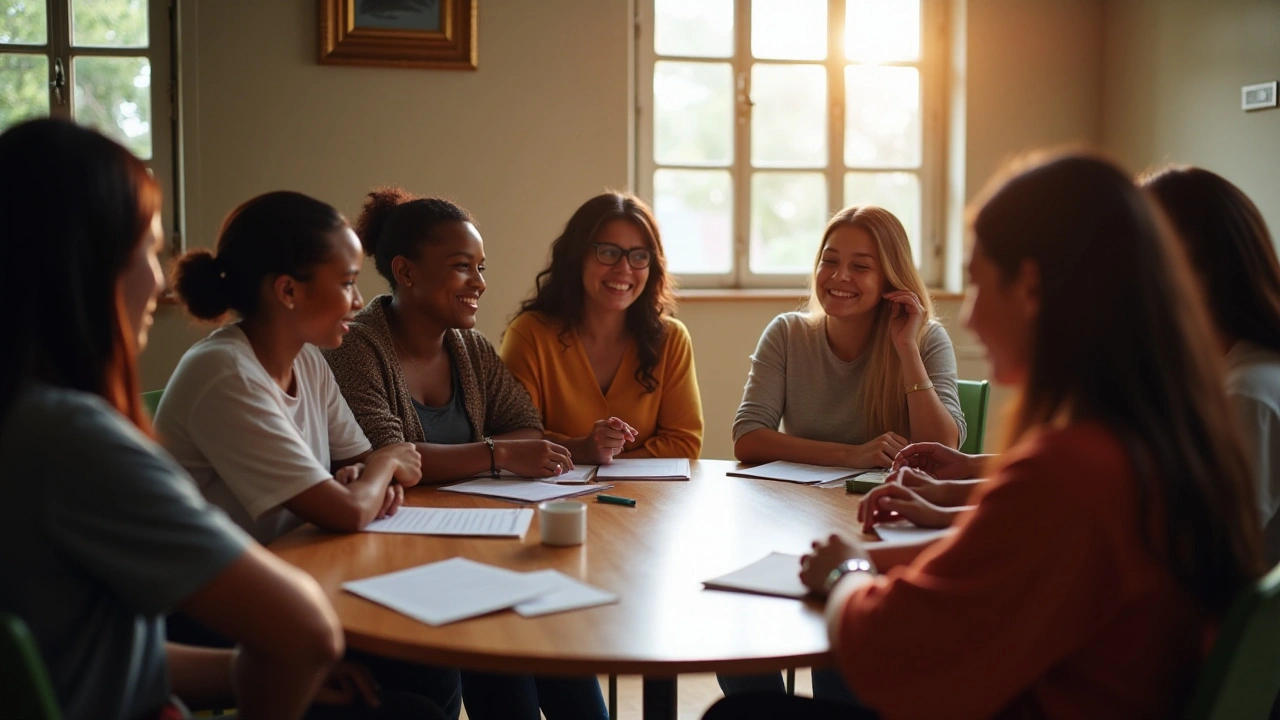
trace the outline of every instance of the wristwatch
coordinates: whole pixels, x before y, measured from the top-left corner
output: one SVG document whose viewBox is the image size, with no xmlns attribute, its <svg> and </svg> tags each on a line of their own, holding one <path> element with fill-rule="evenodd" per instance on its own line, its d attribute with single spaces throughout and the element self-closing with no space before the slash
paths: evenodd
<svg viewBox="0 0 1280 720">
<path fill-rule="evenodd" d="M 838 582 L 846 575 L 853 572 L 862 572 L 874 575 L 876 571 L 874 565 L 868 560 L 864 558 L 851 558 L 842 562 L 830 571 L 824 582 L 823 591 L 828 595 Z"/>
<path fill-rule="evenodd" d="M 500 472 L 496 465 L 496 461 L 495 442 L 491 436 L 484 436 L 483 441 L 487 446 L 490 456 L 491 463 L 490 472 L 490 477 L 495 479 L 500 477 Z"/>
</svg>

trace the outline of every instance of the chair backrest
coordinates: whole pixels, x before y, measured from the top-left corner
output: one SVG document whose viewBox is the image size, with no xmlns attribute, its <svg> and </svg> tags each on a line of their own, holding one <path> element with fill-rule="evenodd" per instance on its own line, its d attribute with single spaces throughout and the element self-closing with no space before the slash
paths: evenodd
<svg viewBox="0 0 1280 720">
<path fill-rule="evenodd" d="M 25 623 L 18 616 L 8 613 L 0 613 L 0 715 L 28 720 L 60 720 L 61 712 L 54 691 L 34 638 Z"/>
<path fill-rule="evenodd" d="M 967 427 L 966 439 L 959 449 L 966 454 L 979 454 L 983 452 L 989 394 L 989 381 L 957 380 L 960 407 L 964 415 Z"/>
<path fill-rule="evenodd" d="M 1234 602 L 1221 626 L 1216 640 L 1199 678 L 1185 716 L 1189 720 L 1265 720 L 1269 715 L 1280 691 L 1280 565 L 1245 589 Z"/>
<path fill-rule="evenodd" d="M 154 418 L 157 409 L 165 390 L 161 389 L 141 393 L 142 400 L 149 415 Z"/>
</svg>

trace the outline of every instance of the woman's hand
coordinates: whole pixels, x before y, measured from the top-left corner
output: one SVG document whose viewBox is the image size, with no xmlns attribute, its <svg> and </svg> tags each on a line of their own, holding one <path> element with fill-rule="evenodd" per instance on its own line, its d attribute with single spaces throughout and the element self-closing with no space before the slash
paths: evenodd
<svg viewBox="0 0 1280 720">
<path fill-rule="evenodd" d="M 944 509 L 925 500 L 914 491 L 897 483 L 884 483 L 865 495 L 858 507 L 858 519 L 862 524 L 863 533 L 871 532 L 875 523 L 904 518 L 921 528 L 941 528 L 950 527 L 956 513 Z"/>
<path fill-rule="evenodd" d="M 833 534 L 824 542 L 818 539 L 812 543 L 813 551 L 801 558 L 800 579 L 813 594 L 821 597 L 826 595 L 826 581 L 832 571 L 843 561 L 854 558 L 870 559 L 862 544 L 858 540 L 847 539 L 839 535 Z"/>
<path fill-rule="evenodd" d="M 358 698 L 370 707 L 378 707 L 380 703 L 378 685 L 369 670 L 363 665 L 347 661 L 343 661 L 336 665 L 316 693 L 315 702 L 319 704 L 344 706 L 353 704 Z"/>
<path fill-rule="evenodd" d="M 405 487 L 411 487 L 417 484 L 422 477 L 421 456 L 413 443 L 406 442 L 387 445 L 373 451 L 365 461 L 366 466 L 375 462 L 387 462 L 391 464 L 394 481 Z"/>
<path fill-rule="evenodd" d="M 962 453 L 955 449 L 936 442 L 912 443 L 898 452 L 892 464 L 892 468 L 908 467 L 918 469 L 939 480 L 963 480 L 975 478 L 980 470 L 981 462 L 977 457 Z"/>
<path fill-rule="evenodd" d="M 546 440 L 534 439 L 515 439 L 494 441 L 495 462 L 500 469 L 506 470 L 522 477 L 537 478 L 557 476 L 574 468 L 570 452 L 562 446 Z"/>
<path fill-rule="evenodd" d="M 911 291 L 900 290 L 885 293 L 882 297 L 893 305 L 889 322 L 890 337 L 895 347 L 900 352 L 912 349 L 918 354 L 919 350 L 918 338 L 925 319 L 924 309 L 917 295 Z"/>
<path fill-rule="evenodd" d="M 398 482 L 393 482 L 388 485 L 384 498 L 382 506 L 375 519 L 381 519 L 395 515 L 403 503 L 404 499 L 404 488 Z"/>
<path fill-rule="evenodd" d="M 894 458 L 903 448 L 908 446 L 907 439 L 893 432 L 887 432 L 862 445 L 851 445 L 847 452 L 845 466 L 862 469 L 873 468 L 888 468 L 893 464 Z"/>
<path fill-rule="evenodd" d="M 924 472 L 910 467 L 903 466 L 892 472 L 885 482 L 898 483 L 913 491 L 924 500 L 937 506 L 950 506 L 963 503 L 953 502 L 954 493 L 950 482 L 936 480 Z"/>
<path fill-rule="evenodd" d="M 588 451 L 587 461 L 602 465 L 611 463 L 614 456 L 623 451 L 625 443 L 634 441 L 637 435 L 636 430 L 621 419 L 613 417 L 597 421 L 593 426 L 592 432 L 584 438 Z"/>
</svg>

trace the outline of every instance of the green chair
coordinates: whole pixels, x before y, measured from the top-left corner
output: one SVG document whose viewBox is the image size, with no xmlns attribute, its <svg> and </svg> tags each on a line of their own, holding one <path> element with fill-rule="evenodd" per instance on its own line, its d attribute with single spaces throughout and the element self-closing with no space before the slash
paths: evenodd
<svg viewBox="0 0 1280 720">
<path fill-rule="evenodd" d="M 145 407 L 150 417 L 154 418 L 155 414 L 164 392 L 164 389 L 140 393 Z"/>
<path fill-rule="evenodd" d="M 18 616 L 8 613 L 0 613 L 0 715 L 27 720 L 60 720 L 61 713 L 54 691 L 34 638 L 24 622 Z"/>
<path fill-rule="evenodd" d="M 1264 720 L 1269 717 L 1280 690 L 1280 565 L 1240 593 L 1233 603 L 1219 630 L 1219 634 L 1202 670 L 1185 716 L 1189 720 Z"/>
<path fill-rule="evenodd" d="M 957 380 L 960 407 L 964 415 L 967 427 L 967 435 L 959 450 L 967 454 L 979 454 L 983 453 L 990 384 L 987 380 L 976 381 L 966 380 Z"/>
</svg>

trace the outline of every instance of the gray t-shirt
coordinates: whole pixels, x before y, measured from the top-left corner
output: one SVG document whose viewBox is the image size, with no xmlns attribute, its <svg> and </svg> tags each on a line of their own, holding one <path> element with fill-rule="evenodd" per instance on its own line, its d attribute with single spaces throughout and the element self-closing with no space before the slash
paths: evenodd
<svg viewBox="0 0 1280 720">
<path fill-rule="evenodd" d="M 473 442 L 473 431 L 470 420 L 466 413 L 464 392 L 456 364 L 452 364 L 452 396 L 449 402 L 437 407 L 423 405 L 416 400 L 412 400 L 415 411 L 423 428 L 425 442 L 445 445 L 462 444 Z"/>
<path fill-rule="evenodd" d="M 1238 428 L 1244 440 L 1255 475 L 1255 488 L 1258 507 L 1264 527 L 1264 538 L 1269 564 L 1280 562 L 1280 353 L 1243 340 L 1237 342 L 1226 355 L 1228 395 L 1238 420 Z"/>
<path fill-rule="evenodd" d="M 732 430 L 735 442 L 748 433 L 763 428 L 813 440 L 851 444 L 862 444 L 885 432 L 889 428 L 867 427 L 863 410 L 867 393 L 863 380 L 867 354 L 847 363 L 836 357 L 827 341 L 824 323 L 798 311 L 779 315 L 767 326 L 751 359 L 751 368 Z M 966 436 L 966 425 L 958 400 L 956 362 L 951 341 L 942 325 L 933 320 L 926 326 L 920 349 L 924 366 L 941 402 L 958 424 L 960 444 Z"/>
<path fill-rule="evenodd" d="M 0 609 L 20 616 L 32 630 L 47 666 L 65 719 L 132 719 L 157 710 L 170 696 L 163 617 L 244 553 L 251 539 L 201 497 L 189 477 L 166 453 L 96 395 L 34 383 L 21 391 L 0 428 L 0 563 Z"/>
</svg>

